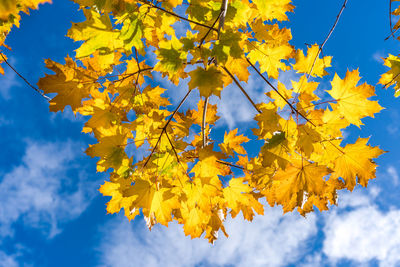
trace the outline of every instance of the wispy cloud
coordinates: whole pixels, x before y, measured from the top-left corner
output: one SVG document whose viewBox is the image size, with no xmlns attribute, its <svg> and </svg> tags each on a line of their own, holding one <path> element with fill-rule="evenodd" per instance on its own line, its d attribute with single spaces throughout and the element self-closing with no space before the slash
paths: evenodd
<svg viewBox="0 0 400 267">
<path fill-rule="evenodd" d="M 386 57 L 383 51 L 379 50 L 380 51 L 376 51 L 372 56 L 373 60 L 374 60 L 379 63 L 382 64 L 383 64 L 384 60 L 383 62 L 383 58 L 385 58 Z"/>
<path fill-rule="evenodd" d="M 238 217 L 226 223 L 227 230 L 230 235 L 228 239 L 222 237 L 213 245 L 208 244 L 206 240 L 200 239 L 192 239 L 185 237 L 181 225 L 171 224 L 168 228 L 162 227 L 154 227 L 151 233 L 145 228 L 144 221 L 135 221 L 133 225 L 117 217 L 99 232 L 104 236 L 98 250 L 102 251 L 100 263 L 104 266 L 188 266 L 202 265 L 221 266 L 227 265 L 244 266 L 280 266 L 284 264 L 293 263 L 299 260 L 304 251 L 308 249 L 306 241 L 316 233 L 316 216 L 312 215 L 306 218 L 293 214 L 282 215 L 282 211 L 278 208 L 267 208 L 265 216 L 256 217 L 253 222 L 247 222 Z"/>
<path fill-rule="evenodd" d="M 327 217 L 324 229 L 325 239 L 323 243 L 323 252 L 332 264 L 344 259 L 353 261 L 359 263 L 367 263 L 373 260 L 377 260 L 380 266 L 394 266 L 400 263 L 400 210 L 395 209 L 385 212 L 381 210 L 372 202 L 377 195 L 368 196 L 364 194 L 354 195 L 354 194 L 346 200 L 346 206 L 351 208 L 341 212 L 334 211 Z"/>
<path fill-rule="evenodd" d="M 3 99 L 8 100 L 12 97 L 10 91 L 14 86 L 18 86 L 20 85 L 19 78 L 14 71 L 7 67 L 5 67 L 5 73 L 4 75 L 0 75 L 0 95 Z M 15 60 L 11 58 L 10 60 L 9 58 L 10 63 L 14 65 L 15 64 Z"/>
<path fill-rule="evenodd" d="M 397 170 L 394 166 L 393 167 L 392 165 L 387 168 L 387 172 L 389 176 L 392 179 L 394 187 L 395 186 L 397 186 L 399 182 L 399 176 Z"/>
<path fill-rule="evenodd" d="M 14 232 L 14 225 L 21 222 L 23 227 L 40 229 L 46 235 L 50 238 L 61 232 L 60 225 L 76 218 L 86 209 L 95 192 L 94 186 L 91 186 L 84 172 L 74 169 L 79 167 L 76 165 L 77 153 L 81 153 L 81 144 L 71 142 L 53 143 L 44 143 L 28 142 L 26 150 L 20 165 L 14 168 L 1 179 L 0 184 L 0 225 L 0 236 L 4 237 L 7 236 L 12 237 Z"/>
<path fill-rule="evenodd" d="M 18 262 L 15 255 L 9 255 L 2 251 L 0 251 L 0 262 L 1 266 L 6 267 L 16 267 L 21 266 L 18 263 Z"/>
</svg>

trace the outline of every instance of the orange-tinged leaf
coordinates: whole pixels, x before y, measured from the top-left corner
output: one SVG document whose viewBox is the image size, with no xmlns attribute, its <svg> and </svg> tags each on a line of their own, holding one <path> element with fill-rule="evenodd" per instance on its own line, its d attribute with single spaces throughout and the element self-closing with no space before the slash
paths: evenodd
<svg viewBox="0 0 400 267">
<path fill-rule="evenodd" d="M 40 79 L 38 83 L 38 87 L 43 90 L 45 94 L 56 93 L 58 94 L 50 101 L 50 111 L 56 112 L 60 110 L 63 111 L 66 106 L 69 104 L 74 112 L 80 107 L 82 106 L 82 100 L 89 97 L 90 91 L 98 87 L 96 81 L 98 77 L 85 69 L 77 66 L 75 62 L 69 57 L 67 56 L 65 65 L 50 60 L 46 60 L 46 67 L 55 72 L 55 74 L 51 75 L 46 74 L 46 77 Z"/>
<path fill-rule="evenodd" d="M 377 176 L 375 174 L 377 165 L 374 163 L 373 159 L 384 153 L 380 148 L 367 145 L 369 138 L 360 138 L 353 144 L 349 144 L 345 146 L 339 156 L 335 161 L 334 173 L 332 174 L 332 178 L 336 178 L 336 179 L 340 177 L 344 179 L 346 188 L 350 190 L 353 190 L 356 184 L 360 184 L 365 187 L 367 186 L 369 180 L 374 178 Z"/>
<path fill-rule="evenodd" d="M 360 79 L 358 70 L 348 71 L 345 78 L 343 80 L 336 74 L 331 83 L 333 88 L 327 92 L 337 101 L 337 104 L 331 104 L 334 108 L 337 107 L 341 115 L 349 122 L 358 126 L 362 125 L 361 119 L 367 116 L 374 117 L 375 113 L 379 112 L 382 108 L 377 101 L 368 100 L 368 98 L 375 95 L 374 87 L 365 83 L 361 85 L 357 86 Z"/>
<path fill-rule="evenodd" d="M 235 130 L 229 132 L 229 134 L 225 133 L 223 143 L 220 144 L 220 147 L 223 153 L 225 153 L 228 155 L 233 156 L 235 152 L 239 154 L 245 154 L 247 153 L 245 149 L 240 145 L 245 142 L 248 142 L 250 139 L 243 135 L 237 135 L 237 130 L 239 129 L 233 129 Z"/>
<path fill-rule="evenodd" d="M 295 207 L 302 206 L 304 197 L 304 194 L 312 194 L 321 195 L 324 191 L 325 182 L 324 177 L 328 175 L 331 171 L 325 166 L 314 163 L 308 163 L 300 161 L 295 164 L 297 165 L 291 165 L 284 170 L 279 170 L 273 177 L 273 182 L 271 188 L 266 190 L 267 200 L 271 205 L 278 204 L 282 204 L 284 212 L 292 211 Z"/>
</svg>

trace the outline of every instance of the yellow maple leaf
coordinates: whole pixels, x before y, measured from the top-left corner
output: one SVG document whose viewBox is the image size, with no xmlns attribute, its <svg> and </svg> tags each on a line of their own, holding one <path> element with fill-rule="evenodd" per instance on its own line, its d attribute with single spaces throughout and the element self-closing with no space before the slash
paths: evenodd
<svg viewBox="0 0 400 267">
<path fill-rule="evenodd" d="M 320 49 L 318 45 L 313 45 L 308 48 L 306 57 L 301 49 L 297 50 L 295 57 L 296 62 L 293 66 L 293 69 L 300 73 L 309 73 L 311 76 L 316 77 L 314 76 L 323 77 L 329 73 L 324 69 L 331 66 L 331 62 L 332 56 L 326 56 L 322 58 L 319 58 L 319 49 Z"/>
<path fill-rule="evenodd" d="M 241 210 L 246 219 L 251 219 L 254 213 L 253 209 L 259 214 L 263 214 L 264 210 L 263 205 L 256 200 L 252 194 L 248 194 L 253 190 L 249 185 L 245 183 L 245 178 L 232 178 L 229 182 L 229 186 L 223 189 L 223 195 L 227 205 L 231 210 L 232 217 L 235 217 Z"/>
<path fill-rule="evenodd" d="M 287 104 L 287 103 L 292 96 L 293 91 L 292 89 L 288 90 L 284 84 L 279 81 L 278 80 L 277 92 L 274 90 L 272 90 L 266 93 L 267 96 L 274 100 L 274 105 L 275 105 L 282 110 Z"/>
<path fill-rule="evenodd" d="M 134 196 L 137 196 L 133 204 L 138 208 L 142 208 L 144 216 L 156 221 L 161 224 L 167 226 L 172 219 L 172 210 L 178 208 L 179 208 L 179 203 L 176 195 L 172 194 L 169 188 L 163 188 L 157 189 L 156 185 L 149 182 L 145 180 L 135 180 L 135 183 L 132 188 Z"/>
<path fill-rule="evenodd" d="M 154 67 L 154 71 L 159 71 L 166 74 L 164 76 L 168 73 L 170 80 L 177 85 L 180 78 L 185 78 L 184 71 L 185 66 L 184 63 L 188 54 L 181 49 L 183 45 L 175 36 L 171 40 L 161 41 L 159 44 L 159 49 L 155 52 L 159 61 Z"/>
<path fill-rule="evenodd" d="M 123 134 L 119 133 L 119 134 L 112 136 L 106 136 L 101 138 L 97 144 L 91 145 L 87 149 L 85 153 L 92 157 L 101 157 L 97 164 L 97 171 L 103 172 L 111 168 L 117 171 L 122 166 L 129 166 L 129 161 L 124 149 L 128 137 L 127 134 Z"/>
<path fill-rule="evenodd" d="M 200 99 L 197 104 L 197 110 L 189 110 L 187 114 L 187 118 L 188 116 L 195 124 L 202 125 L 203 120 L 204 100 Z M 216 121 L 220 118 L 217 114 L 217 105 L 215 104 L 208 104 L 207 107 L 205 122 L 208 124 L 214 125 Z"/>
<path fill-rule="evenodd" d="M 377 157 L 385 152 L 377 147 L 372 147 L 366 144 L 370 138 L 360 138 L 353 144 L 348 144 L 343 148 L 341 153 L 336 153 L 339 155 L 335 161 L 334 173 L 332 173 L 332 178 L 337 179 L 340 177 L 344 179 L 346 188 L 352 191 L 357 183 L 357 182 L 366 188 L 369 180 L 376 178 L 375 173 L 377 165 L 373 161 L 372 159 Z"/>
<path fill-rule="evenodd" d="M 45 61 L 47 67 L 56 73 L 53 75 L 46 74 L 46 76 L 40 79 L 38 83 L 38 87 L 43 90 L 45 94 L 56 93 L 58 94 L 50 101 L 50 111 L 56 112 L 60 110 L 63 111 L 66 106 L 69 104 L 75 113 L 77 109 L 82 106 L 82 99 L 89 97 L 90 92 L 94 89 L 97 89 L 99 85 L 96 83 L 97 75 L 81 67 L 78 67 L 71 57 L 67 57 L 65 65 L 53 61 L 49 59 Z"/>
<path fill-rule="evenodd" d="M 291 0 L 253 0 L 253 2 L 256 6 L 263 20 L 271 20 L 276 19 L 279 21 L 283 21 L 288 20 L 288 18 L 286 14 L 286 12 L 292 12 L 294 8 L 295 7 L 291 4 Z"/>
<path fill-rule="evenodd" d="M 232 131 L 231 131 L 227 134 L 225 131 L 224 139 L 223 143 L 219 145 L 221 149 L 222 152 L 227 154 L 228 155 L 233 156 L 235 152 L 239 154 L 247 154 L 246 150 L 240 145 L 245 142 L 248 142 L 250 139 L 243 135 L 237 135 L 237 131 L 238 129 L 237 128 Z"/>
<path fill-rule="evenodd" d="M 315 92 L 319 84 L 318 82 L 310 81 L 312 82 L 307 81 L 307 77 L 306 76 L 302 76 L 298 82 L 292 81 L 293 90 L 294 92 L 299 94 L 298 98 L 301 104 L 304 108 L 302 109 L 308 110 L 313 109 L 313 106 L 311 102 L 316 101 L 320 99 L 314 92 Z"/>
<path fill-rule="evenodd" d="M 282 61 L 289 59 L 293 52 L 293 48 L 288 44 L 283 44 L 279 43 L 275 45 L 268 43 L 259 44 L 255 42 L 250 42 L 251 46 L 249 46 L 250 52 L 247 56 L 253 64 L 258 61 L 260 65 L 260 71 L 267 73 L 268 77 L 272 78 L 277 79 L 279 75 L 279 70 L 287 71 L 291 68 Z"/>
<path fill-rule="evenodd" d="M 290 165 L 284 170 L 279 170 L 273 177 L 272 187 L 261 193 L 266 194 L 268 202 L 272 205 L 277 204 L 282 204 L 284 212 L 292 211 L 295 207 L 302 206 L 305 193 L 319 195 L 323 194 L 325 182 L 324 177 L 328 175 L 331 171 L 325 166 L 314 163 L 307 163 L 303 161 L 297 161 L 294 165 Z M 295 160 L 291 161 L 295 163 Z"/>
<path fill-rule="evenodd" d="M 188 73 L 191 78 L 188 84 L 190 90 L 198 88 L 201 96 L 208 97 L 213 94 L 220 97 L 220 94 L 223 88 L 223 78 L 224 74 L 214 66 L 210 66 L 205 69 L 200 67 Z"/>
<path fill-rule="evenodd" d="M 395 95 L 397 98 L 400 94 L 400 58 L 396 56 L 388 54 L 390 55 L 388 57 L 384 59 L 384 65 L 390 68 L 386 73 L 382 74 L 380 79 L 379 82 L 380 84 L 384 85 L 385 88 L 395 85 L 394 87 L 395 91 Z"/>
<path fill-rule="evenodd" d="M 342 81 L 336 73 L 331 83 L 332 89 L 327 91 L 337 102 L 337 104 L 330 104 L 334 109 L 338 109 L 341 115 L 349 122 L 358 126 L 362 125 L 361 119 L 367 116 L 374 117 L 374 113 L 379 112 L 382 108 L 377 101 L 368 100 L 368 98 L 375 95 L 374 87 L 365 83 L 361 85 L 357 86 L 360 79 L 359 72 L 358 70 L 354 70 L 346 72 L 346 76 Z"/>
</svg>

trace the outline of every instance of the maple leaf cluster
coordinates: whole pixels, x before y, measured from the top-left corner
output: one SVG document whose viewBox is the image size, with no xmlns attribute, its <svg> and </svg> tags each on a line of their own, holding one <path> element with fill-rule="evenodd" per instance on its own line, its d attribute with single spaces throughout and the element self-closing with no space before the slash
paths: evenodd
<svg viewBox="0 0 400 267">
<path fill-rule="evenodd" d="M 387 88 L 393 86 L 395 90 L 394 96 L 396 97 L 400 96 L 400 57 L 393 55 L 389 54 L 388 57 L 384 58 L 384 65 L 390 68 L 386 73 L 382 74 L 379 83 L 383 85 L 384 88 Z M 400 19 L 392 26 L 392 17 L 389 17 L 391 33 L 385 40 L 389 39 L 391 37 L 395 38 L 395 34 L 400 28 Z M 390 0 L 390 15 L 396 17 L 400 16 L 400 6 L 397 6 L 392 12 L 392 6 L 393 5 L 400 0 Z M 400 40 L 400 36 L 395 39 Z"/>
<path fill-rule="evenodd" d="M 74 58 L 67 57 L 64 64 L 46 60 L 46 67 L 55 72 L 40 79 L 38 86 L 47 94 L 56 94 L 50 102 L 50 111 L 65 111 L 66 106 L 88 118 L 82 131 L 91 134 L 98 140 L 85 151 L 90 157 L 98 157 L 97 172 L 110 172 L 110 178 L 99 189 L 102 194 L 111 198 L 107 205 L 108 213 L 118 213 L 122 208 L 129 221 L 142 213 L 149 228 L 158 223 L 166 226 L 174 220 L 183 225 L 184 232 L 193 238 L 203 236 L 213 243 L 220 229 L 227 236 L 223 223 L 227 216 L 235 217 L 241 212 L 244 218 L 251 221 L 256 214 L 264 214 L 263 198 L 272 206 L 281 205 L 285 213 L 296 209 L 302 216 L 315 209 L 327 210 L 330 205 L 337 203 L 337 191 L 344 189 L 353 190 L 356 185 L 367 186 L 369 180 L 375 178 L 376 165 L 373 160 L 384 151 L 368 145 L 368 138 L 360 138 L 353 144 L 343 145 L 342 130 L 351 125 L 361 126 L 363 117 L 372 116 L 383 108 L 375 101 L 369 99 L 375 95 L 373 85 L 361 84 L 358 70 L 348 71 L 344 77 L 335 74 L 326 93 L 320 87 L 320 82 L 331 65 L 331 56 L 321 57 L 321 46 L 310 45 L 305 52 L 290 45 L 292 37 L 290 29 L 281 26 L 281 22 L 288 20 L 287 14 L 295 9 L 290 0 L 169 0 L 158 2 L 143 0 L 75 0 L 87 19 L 73 24 L 67 35 L 81 44 Z M 222 140 L 214 140 L 211 131 L 219 119 L 218 105 L 208 103 L 211 96 L 221 97 L 221 91 L 231 84 L 237 87 L 252 104 L 257 113 L 254 119 L 257 125 L 247 136 L 236 129 L 226 132 Z M 172 107 L 166 94 L 175 94 L 153 83 L 158 72 L 176 85 L 189 78 L 187 93 L 176 107 Z M 266 101 L 252 100 L 245 90 L 251 72 L 265 81 Z M 278 80 L 284 71 L 296 71 L 302 77 L 288 86 L 279 82 L 274 86 L 271 80 Z M 193 95 L 191 91 L 198 91 L 200 96 L 197 106 L 182 111 L 182 104 Z M 245 149 L 247 142 L 262 143 L 254 157 L 250 156 Z M 128 156 L 127 150 L 132 148 L 148 150 L 144 156 Z M 152 47 L 157 59 L 153 65 L 145 58 Z M 187 33 L 178 32 L 174 26 L 180 24 Z"/>
</svg>

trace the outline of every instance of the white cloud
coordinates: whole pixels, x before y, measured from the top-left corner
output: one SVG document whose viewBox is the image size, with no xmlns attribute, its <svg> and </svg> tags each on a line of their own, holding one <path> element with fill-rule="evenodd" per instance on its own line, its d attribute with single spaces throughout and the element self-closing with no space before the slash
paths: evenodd
<svg viewBox="0 0 400 267">
<path fill-rule="evenodd" d="M 394 166 L 389 166 L 387 169 L 388 176 L 389 175 L 392 179 L 394 187 L 395 186 L 397 186 L 399 182 L 399 176 L 397 170 Z"/>
<path fill-rule="evenodd" d="M 9 255 L 5 253 L 2 251 L 0 251 L 0 263 L 2 267 L 18 267 L 19 265 L 16 259 L 16 256 L 14 255 Z"/>
<path fill-rule="evenodd" d="M 28 142 L 25 154 L 22 159 L 22 163 L 3 176 L 0 182 L 0 223 L 0 237 L 13 236 L 14 230 L 13 225 L 18 222 L 22 222 L 24 227 L 31 227 L 40 229 L 50 238 L 54 236 L 60 232 L 60 225 L 76 218 L 85 210 L 94 194 L 95 194 L 96 187 L 90 183 L 84 172 L 74 169 L 83 167 L 76 164 L 75 160 L 82 150 L 80 145 L 74 142 L 52 143 L 40 143 Z"/>
<path fill-rule="evenodd" d="M 19 86 L 20 84 L 18 80 L 19 78 L 14 71 L 11 70 L 8 66 L 4 66 L 5 70 L 5 74 L 4 75 L 0 75 L 0 85 L 1 83 L 0 90 L 0 95 L 3 99 L 7 100 L 11 98 L 10 89 L 14 87 L 15 86 Z M 14 61 L 15 60 L 11 59 L 9 60 L 11 64 L 14 64 Z"/>
<path fill-rule="evenodd" d="M 385 58 L 384 52 L 382 51 L 376 51 L 372 56 L 373 59 L 377 62 L 381 64 L 383 64 L 384 60 L 383 62 L 383 58 Z"/>
<path fill-rule="evenodd" d="M 399 131 L 399 127 L 397 122 L 400 118 L 400 114 L 396 110 L 392 110 L 390 113 L 390 123 L 387 124 L 386 129 L 391 135 L 395 135 L 397 136 Z"/>
<path fill-rule="evenodd" d="M 333 211 L 327 218 L 324 230 L 325 239 L 323 243 L 323 252 L 332 263 L 345 259 L 353 261 L 359 264 L 366 264 L 372 260 L 378 260 L 380 266 L 394 266 L 400 263 L 400 210 L 393 209 L 386 212 L 381 210 L 373 203 L 373 199 L 377 197 L 376 193 L 369 197 L 364 194 L 346 194 L 349 196 L 344 202 L 346 210 Z"/>
<path fill-rule="evenodd" d="M 251 121 L 257 113 L 255 109 L 237 86 L 233 83 L 223 90 L 221 95 L 221 99 L 218 106 L 219 115 L 229 127 L 231 129 L 235 127 L 237 123 Z M 267 100 L 265 93 L 272 89 L 259 77 L 255 71 L 250 70 L 250 76 L 247 84 L 243 82 L 241 84 L 242 86 L 250 97 L 255 103 L 266 102 Z M 279 81 L 282 83 L 288 88 L 292 87 L 291 81 L 298 81 L 299 76 L 292 71 L 280 72 Z M 271 83 L 276 87 L 278 82 L 276 79 Z"/>
<path fill-rule="evenodd" d="M 200 239 L 192 240 L 184 235 L 182 227 L 174 223 L 167 228 L 161 226 L 153 228 L 152 232 L 148 231 L 142 221 L 135 221 L 133 226 L 121 217 L 117 217 L 100 231 L 103 236 L 102 241 L 98 249 L 101 253 L 101 265 L 106 266 L 190 266 L 205 264 L 213 266 L 233 265 L 238 266 L 280 266 L 300 260 L 302 254 L 307 248 L 307 240 L 316 233 L 316 218 L 313 214 L 305 219 L 299 215 L 293 214 L 282 215 L 281 208 L 266 208 L 266 215 L 256 217 L 253 222 L 247 222 L 240 218 L 230 219 L 226 222 L 226 227 L 230 237 L 227 239 L 222 237 L 213 245 L 208 244 L 206 240 Z"/>
</svg>

